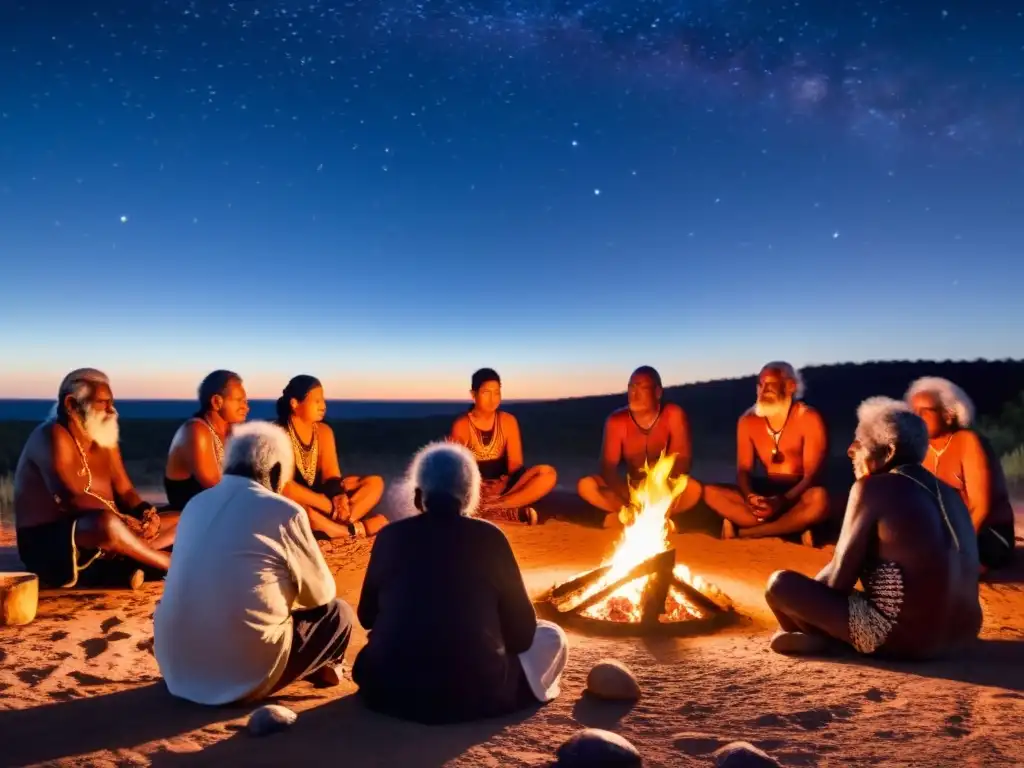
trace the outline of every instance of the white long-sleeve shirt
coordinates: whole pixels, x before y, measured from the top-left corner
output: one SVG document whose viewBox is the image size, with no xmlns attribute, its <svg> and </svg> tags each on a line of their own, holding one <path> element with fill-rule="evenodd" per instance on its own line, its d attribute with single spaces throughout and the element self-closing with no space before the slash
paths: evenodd
<svg viewBox="0 0 1024 768">
<path fill-rule="evenodd" d="M 312 533 L 304 508 L 251 480 L 230 475 L 193 498 L 181 513 L 163 595 L 154 616 L 154 652 L 160 669 L 171 694 L 200 704 L 219 705 L 264 696 L 276 685 L 287 663 L 292 639 L 292 611 L 324 606 L 336 596 L 335 582 Z"/>
</svg>

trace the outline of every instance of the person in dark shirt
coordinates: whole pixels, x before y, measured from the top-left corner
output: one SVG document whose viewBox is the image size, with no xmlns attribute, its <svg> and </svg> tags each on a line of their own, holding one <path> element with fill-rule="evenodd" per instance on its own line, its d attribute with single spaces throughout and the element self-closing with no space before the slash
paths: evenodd
<svg viewBox="0 0 1024 768">
<path fill-rule="evenodd" d="M 358 605 L 358 619 L 370 636 L 354 663 L 353 678 L 367 707 L 384 714 L 428 724 L 460 722 L 498 716 L 552 700 L 558 695 L 560 677 L 567 659 L 567 641 L 561 629 L 550 622 L 538 621 L 510 545 L 501 530 L 494 524 L 470 516 L 480 499 L 480 471 L 470 450 L 454 442 L 428 444 L 414 458 L 410 473 L 418 515 L 394 523 L 382 530 L 374 544 Z"/>
</svg>

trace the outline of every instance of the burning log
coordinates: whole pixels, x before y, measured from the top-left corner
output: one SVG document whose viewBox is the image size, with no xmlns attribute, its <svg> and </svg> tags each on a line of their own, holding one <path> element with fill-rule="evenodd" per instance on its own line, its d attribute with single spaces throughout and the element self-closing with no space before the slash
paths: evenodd
<svg viewBox="0 0 1024 768">
<path fill-rule="evenodd" d="M 538 605 L 538 609 L 552 613 L 555 620 L 607 631 L 684 634 L 702 627 L 716 626 L 733 616 L 731 602 L 714 587 L 691 575 L 686 566 L 675 564 L 675 550 L 668 545 L 669 514 L 675 500 L 686 487 L 687 477 L 672 477 L 675 457 L 663 455 L 653 467 L 646 467 L 646 477 L 636 488 L 630 488 L 630 502 L 621 517 L 627 524 L 611 558 L 600 566 L 553 587 Z"/>
</svg>

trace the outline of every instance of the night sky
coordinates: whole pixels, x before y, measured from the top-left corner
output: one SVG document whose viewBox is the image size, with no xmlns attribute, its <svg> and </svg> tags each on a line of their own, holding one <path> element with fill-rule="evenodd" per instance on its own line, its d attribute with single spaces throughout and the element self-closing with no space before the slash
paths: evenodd
<svg viewBox="0 0 1024 768">
<path fill-rule="evenodd" d="M 291 375 L 306 371 L 324 379 L 332 398 L 459 398 L 473 369 L 488 364 L 502 373 L 508 398 L 619 391 L 636 365 L 655 364 L 669 383 L 751 373 L 769 358 L 788 358 L 798 365 L 846 359 L 1024 357 L 1024 12 L 1017 3 L 662 0 L 416 2 L 363 0 L 6 1 L 0 7 L 0 334 L 5 351 L 0 396 L 50 396 L 68 368 L 92 364 L 110 372 L 120 397 L 191 397 L 199 377 L 219 366 L 240 371 L 254 396 L 275 396 Z"/>
</svg>

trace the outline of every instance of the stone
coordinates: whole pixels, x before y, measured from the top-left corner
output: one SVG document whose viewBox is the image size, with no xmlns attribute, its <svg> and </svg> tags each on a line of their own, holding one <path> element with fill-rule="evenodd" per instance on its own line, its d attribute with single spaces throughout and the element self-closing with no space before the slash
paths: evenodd
<svg viewBox="0 0 1024 768">
<path fill-rule="evenodd" d="M 35 619 L 38 607 L 39 587 L 38 577 L 34 574 L 26 572 L 5 572 L 0 574 L 0 626 L 19 626 L 28 624 Z"/>
<path fill-rule="evenodd" d="M 586 692 L 598 698 L 617 701 L 635 701 L 639 699 L 641 694 L 639 685 L 633 673 L 625 664 L 613 659 L 604 659 L 595 664 L 588 675 Z"/>
<path fill-rule="evenodd" d="M 264 736 L 286 730 L 292 726 L 297 720 L 297 714 L 283 705 L 264 705 L 252 712 L 247 723 L 247 729 L 254 736 Z"/>
<path fill-rule="evenodd" d="M 557 749 L 555 768 L 639 768 L 643 762 L 640 753 L 629 741 L 615 733 L 599 729 L 585 729 L 575 734 Z"/>
<path fill-rule="evenodd" d="M 713 757 L 718 768 L 781 768 L 781 764 L 766 753 L 747 742 L 737 741 L 726 745 L 714 752 Z"/>
</svg>

